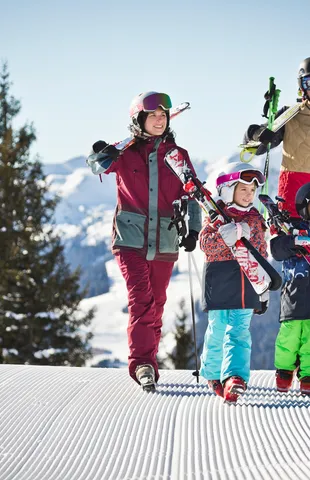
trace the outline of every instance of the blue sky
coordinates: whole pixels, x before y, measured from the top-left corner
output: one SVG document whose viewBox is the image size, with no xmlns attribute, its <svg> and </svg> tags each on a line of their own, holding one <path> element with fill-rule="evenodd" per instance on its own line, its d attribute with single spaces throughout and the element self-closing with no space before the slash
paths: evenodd
<svg viewBox="0 0 310 480">
<path fill-rule="evenodd" d="M 237 2 L 201 0 L 159 0 L 139 6 L 141 2 L 92 0 L 14 1 L 0 0 L 1 23 L 0 34 L 0 61 L 7 60 L 13 84 L 12 93 L 22 101 L 22 111 L 18 119 L 18 123 L 33 122 L 37 132 L 37 141 L 32 150 L 46 163 L 63 162 L 77 155 L 87 155 L 93 142 L 101 138 L 112 143 L 128 136 L 128 108 L 133 97 L 142 91 L 155 90 L 169 93 L 174 105 L 186 101 L 191 102 L 191 109 L 173 121 L 178 143 L 189 151 L 192 158 L 203 158 L 212 161 L 236 151 L 248 124 L 260 122 L 264 100 L 263 96 L 268 87 L 269 77 L 274 76 L 281 91 L 279 106 L 292 103 L 296 100 L 298 67 L 301 60 L 310 56 L 310 46 L 307 36 L 309 21 L 292 0 L 251 2 L 241 0 Z"/>
</svg>

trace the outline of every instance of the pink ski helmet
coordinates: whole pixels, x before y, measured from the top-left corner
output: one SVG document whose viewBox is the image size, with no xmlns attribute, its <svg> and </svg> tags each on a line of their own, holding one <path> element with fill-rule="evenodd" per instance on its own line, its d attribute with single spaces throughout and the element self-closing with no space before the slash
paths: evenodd
<svg viewBox="0 0 310 480">
<path fill-rule="evenodd" d="M 153 112 L 159 107 L 163 108 L 166 112 L 167 120 L 167 130 L 169 127 L 169 109 L 173 106 L 170 98 L 167 94 L 150 91 L 138 95 L 134 98 L 131 104 L 129 113 L 131 118 L 131 122 L 129 127 L 132 133 L 139 136 L 143 134 L 144 123 L 148 112 Z"/>
</svg>

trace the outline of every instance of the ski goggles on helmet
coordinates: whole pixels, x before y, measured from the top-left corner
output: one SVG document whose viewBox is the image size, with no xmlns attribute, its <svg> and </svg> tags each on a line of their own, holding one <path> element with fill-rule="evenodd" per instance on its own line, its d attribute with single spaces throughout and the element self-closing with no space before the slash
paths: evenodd
<svg viewBox="0 0 310 480">
<path fill-rule="evenodd" d="M 172 107 L 172 103 L 170 98 L 167 94 L 163 93 L 153 93 L 144 98 L 142 101 L 143 110 L 146 112 L 151 112 L 155 111 L 158 107 L 162 107 L 164 110 L 168 110 Z"/>
<path fill-rule="evenodd" d="M 306 76 L 301 78 L 301 83 L 302 89 L 306 91 L 306 90 L 310 90 L 310 75 Z"/>
<path fill-rule="evenodd" d="M 217 187 L 225 183 L 234 182 L 240 182 L 246 184 L 251 184 L 255 181 L 259 187 L 263 186 L 265 183 L 265 177 L 260 171 L 256 170 L 246 170 L 244 171 L 236 172 L 229 174 L 222 175 L 216 179 L 216 187 Z"/>
</svg>

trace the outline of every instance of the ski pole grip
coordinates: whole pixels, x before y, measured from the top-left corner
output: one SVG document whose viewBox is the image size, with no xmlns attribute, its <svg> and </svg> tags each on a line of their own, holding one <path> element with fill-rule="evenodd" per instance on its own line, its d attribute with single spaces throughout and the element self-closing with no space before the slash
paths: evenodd
<svg viewBox="0 0 310 480">
<path fill-rule="evenodd" d="M 269 89 L 268 93 L 272 95 L 273 93 L 274 87 L 275 89 L 275 84 L 274 82 L 275 78 L 273 77 L 269 77 Z"/>
<path fill-rule="evenodd" d="M 270 105 L 268 119 L 268 127 L 271 131 L 272 130 L 275 119 L 275 116 L 277 112 L 278 108 L 279 97 L 280 95 L 281 90 L 277 89 L 276 89 L 274 93 L 270 102 Z"/>
</svg>

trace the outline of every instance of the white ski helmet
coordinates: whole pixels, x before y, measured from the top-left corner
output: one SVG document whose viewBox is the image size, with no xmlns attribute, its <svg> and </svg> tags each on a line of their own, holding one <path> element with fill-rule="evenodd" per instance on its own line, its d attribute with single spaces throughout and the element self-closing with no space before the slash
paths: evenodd
<svg viewBox="0 0 310 480">
<path fill-rule="evenodd" d="M 166 111 L 167 119 L 167 124 L 166 131 L 169 127 L 169 109 L 173 106 L 170 98 L 167 94 L 150 91 L 138 95 L 132 100 L 129 113 L 131 118 L 131 122 L 129 126 L 130 131 L 135 135 L 141 136 L 146 133 L 144 131 L 143 133 L 144 123 L 147 115 L 143 115 L 143 112 L 147 112 L 146 113 L 155 111 L 158 107 L 162 107 Z"/>
<path fill-rule="evenodd" d="M 216 180 L 216 186 L 218 194 L 223 201 L 227 204 L 233 203 L 234 189 L 238 182 L 249 184 L 255 182 L 259 188 L 265 184 L 265 177 L 261 171 L 257 168 L 249 164 L 245 163 L 234 162 L 227 165 L 225 172 L 221 172 L 218 176 Z"/>
</svg>

